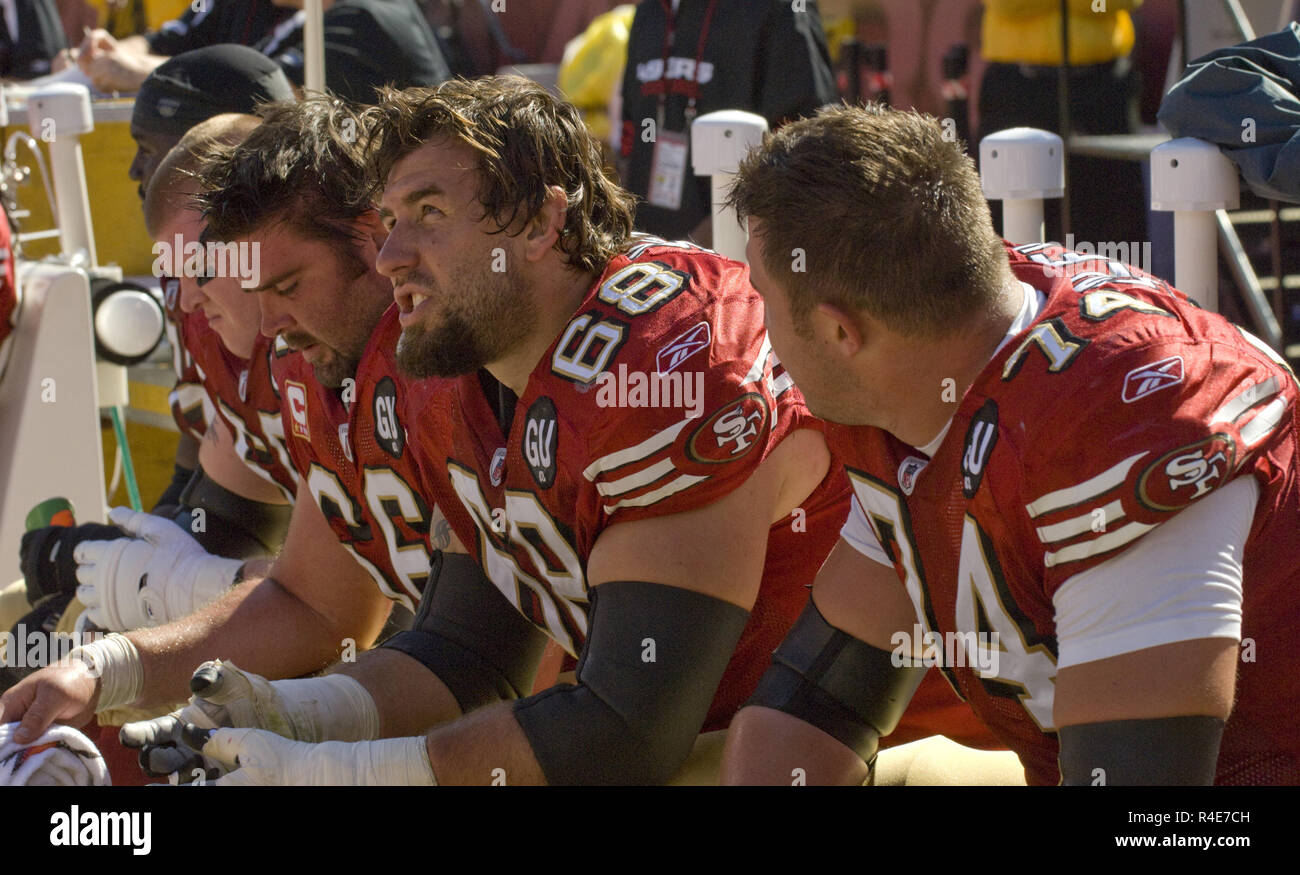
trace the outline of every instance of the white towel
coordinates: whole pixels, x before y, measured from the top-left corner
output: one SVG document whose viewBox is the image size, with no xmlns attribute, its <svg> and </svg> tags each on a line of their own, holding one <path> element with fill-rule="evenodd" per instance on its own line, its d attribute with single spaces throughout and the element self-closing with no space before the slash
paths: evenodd
<svg viewBox="0 0 1300 875">
<path fill-rule="evenodd" d="M 79 731 L 71 727 L 56 724 L 32 744 L 19 744 L 12 739 L 20 723 L 0 724 L 0 786 L 109 786 L 111 782 L 105 761 L 93 743 Z"/>
</svg>

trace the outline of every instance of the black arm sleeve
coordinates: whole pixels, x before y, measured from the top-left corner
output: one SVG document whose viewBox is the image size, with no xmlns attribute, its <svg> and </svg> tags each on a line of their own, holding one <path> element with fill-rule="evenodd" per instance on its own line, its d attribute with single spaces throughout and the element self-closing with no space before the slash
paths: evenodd
<svg viewBox="0 0 1300 875">
<path fill-rule="evenodd" d="M 200 465 L 180 496 L 180 506 L 172 519 L 180 526 L 190 532 L 208 552 L 224 557 L 245 559 L 275 554 L 284 542 L 293 506 L 262 503 L 235 494 L 208 477 Z"/>
<path fill-rule="evenodd" d="M 893 654 L 859 640 L 826 622 L 812 598 L 773 656 L 772 663 L 747 705 L 763 706 L 788 713 L 828 733 L 869 763 L 877 753 L 878 739 L 894 731 L 925 673 L 925 667 L 903 664 Z"/>
<path fill-rule="evenodd" d="M 151 514 L 167 517 L 174 517 L 180 508 L 182 494 L 195 472 L 192 468 L 184 467 L 178 464 L 174 464 L 174 470 L 172 479 L 151 510 Z"/>
<path fill-rule="evenodd" d="M 1110 721 L 1063 727 L 1058 730 L 1060 767 L 1063 786 L 1097 785 L 1211 785 L 1214 780 L 1224 721 L 1210 716 L 1184 716 L 1171 718 Z"/>
<path fill-rule="evenodd" d="M 663 784 L 670 780 L 688 757 L 750 614 L 734 604 L 683 588 L 640 581 L 611 581 L 592 588 L 588 640 L 577 669 L 578 685 L 559 685 L 516 703 L 514 714 L 549 785 L 607 784 L 626 785 Z"/>
<path fill-rule="evenodd" d="M 421 662 L 447 686 L 465 713 L 494 702 L 520 698 L 530 692 L 548 637 L 525 619 L 484 575 L 476 561 L 464 554 L 436 552 L 433 556 L 429 581 L 411 630 L 398 632 L 380 646 L 401 651 Z"/>
</svg>

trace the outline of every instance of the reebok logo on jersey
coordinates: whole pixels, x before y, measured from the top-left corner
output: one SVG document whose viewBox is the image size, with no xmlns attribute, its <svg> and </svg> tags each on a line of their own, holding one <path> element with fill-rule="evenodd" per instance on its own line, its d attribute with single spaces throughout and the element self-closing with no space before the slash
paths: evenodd
<svg viewBox="0 0 1300 875">
<path fill-rule="evenodd" d="M 656 369 L 658 374 L 663 375 L 670 373 L 694 354 L 709 347 L 711 343 L 711 329 L 708 321 L 702 321 L 670 342 L 656 354 Z"/>
<path fill-rule="evenodd" d="M 558 431 L 556 411 L 551 398 L 543 396 L 533 403 L 528 410 L 523 436 L 524 456 L 536 483 L 543 489 L 548 489 L 555 483 L 556 453 L 558 441 Z"/>
<path fill-rule="evenodd" d="M 241 402 L 247 402 L 247 393 L 249 374 L 248 369 L 243 369 L 240 373 L 238 383 L 238 395 Z"/>
<path fill-rule="evenodd" d="M 1131 403 L 1165 388 L 1181 384 L 1184 379 L 1184 364 L 1181 356 L 1173 356 L 1158 362 L 1142 366 L 1131 371 L 1126 375 L 1121 399 L 1126 403 Z"/>
<path fill-rule="evenodd" d="M 929 460 L 916 456 L 908 456 L 900 465 L 897 476 L 899 485 L 904 494 L 910 496 L 915 488 L 916 480 L 920 473 L 928 464 Z"/>
<path fill-rule="evenodd" d="M 291 428 L 293 435 L 306 441 L 310 442 L 310 436 L 307 401 L 307 394 L 305 385 L 294 381 L 285 381 L 285 396 L 291 416 Z"/>
<path fill-rule="evenodd" d="M 974 416 L 965 439 L 962 467 L 963 483 L 963 493 L 967 499 L 972 499 L 980 487 L 985 466 L 997 441 L 997 426 L 998 412 L 996 402 L 989 398 Z"/>
<path fill-rule="evenodd" d="M 392 378 L 386 376 L 380 380 L 375 389 L 373 397 L 374 427 L 374 436 L 377 445 L 393 458 L 400 458 L 405 442 L 405 433 L 398 420 L 396 412 L 396 387 Z"/>
</svg>

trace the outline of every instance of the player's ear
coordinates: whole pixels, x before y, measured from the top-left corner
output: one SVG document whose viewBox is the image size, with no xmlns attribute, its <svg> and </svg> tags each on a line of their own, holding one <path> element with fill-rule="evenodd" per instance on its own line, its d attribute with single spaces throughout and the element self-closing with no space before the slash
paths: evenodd
<svg viewBox="0 0 1300 875">
<path fill-rule="evenodd" d="M 852 358 L 864 346 L 865 334 L 858 314 L 828 302 L 822 302 L 815 307 L 811 317 L 815 337 L 845 358 Z"/>
<path fill-rule="evenodd" d="M 535 261 L 551 250 L 561 235 L 567 220 L 567 195 L 561 186 L 548 186 L 546 196 L 540 209 L 527 226 L 524 233 L 525 253 L 528 261 Z"/>
</svg>

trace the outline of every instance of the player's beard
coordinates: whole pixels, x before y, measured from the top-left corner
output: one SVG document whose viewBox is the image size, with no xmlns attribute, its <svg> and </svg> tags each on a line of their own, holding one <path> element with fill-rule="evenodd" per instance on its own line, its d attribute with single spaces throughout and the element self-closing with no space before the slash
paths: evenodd
<svg viewBox="0 0 1300 875">
<path fill-rule="evenodd" d="M 445 301 L 438 323 L 431 327 L 419 322 L 404 327 L 397 346 L 396 361 L 403 372 L 414 378 L 452 377 L 473 373 L 506 356 L 523 342 L 537 323 L 537 307 L 523 279 L 513 271 L 487 273 L 457 283 L 457 289 L 449 295 L 438 287 L 432 277 L 418 272 L 407 275 L 405 282 L 427 290 L 432 302 Z"/>
<path fill-rule="evenodd" d="M 314 345 L 326 353 L 325 357 L 312 364 L 313 374 L 320 384 L 328 388 L 340 388 L 346 379 L 354 376 L 358 365 L 357 360 L 347 358 L 336 349 L 327 345 L 314 336 L 300 332 L 285 332 L 281 337 L 293 349 L 302 350 Z"/>
</svg>

